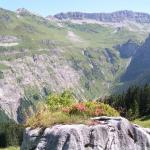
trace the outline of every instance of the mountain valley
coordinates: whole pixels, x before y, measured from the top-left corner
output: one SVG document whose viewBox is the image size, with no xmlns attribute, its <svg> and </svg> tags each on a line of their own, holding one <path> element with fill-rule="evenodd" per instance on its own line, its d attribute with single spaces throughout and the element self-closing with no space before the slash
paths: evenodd
<svg viewBox="0 0 150 150">
<path fill-rule="evenodd" d="M 5 122 L 9 118 L 14 120 L 20 123 L 24 121 L 26 115 L 30 114 L 30 111 L 34 111 L 36 103 L 44 98 L 48 93 L 57 92 L 61 92 L 65 90 L 71 90 L 79 100 L 91 99 L 95 99 L 109 95 L 113 92 L 125 90 L 130 84 L 140 84 L 143 79 L 148 83 L 150 70 L 149 67 L 149 60 L 150 40 L 149 36 L 150 30 L 150 15 L 143 13 L 136 13 L 129 11 L 121 11 L 109 14 L 100 13 L 98 14 L 90 14 L 74 12 L 70 13 L 61 13 L 53 16 L 43 17 L 30 12 L 25 9 L 19 9 L 15 12 L 7 10 L 1 8 L 0 11 L 0 102 L 1 116 L 8 116 L 1 120 Z"/>
</svg>

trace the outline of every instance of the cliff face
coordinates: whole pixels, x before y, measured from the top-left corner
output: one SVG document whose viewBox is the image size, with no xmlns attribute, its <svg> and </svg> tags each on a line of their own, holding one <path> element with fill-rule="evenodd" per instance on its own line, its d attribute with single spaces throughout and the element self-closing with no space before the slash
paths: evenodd
<svg viewBox="0 0 150 150">
<path fill-rule="evenodd" d="M 132 59 L 130 64 L 127 69 L 125 73 L 122 77 L 122 81 L 130 81 L 135 80 L 143 75 L 148 73 L 149 75 L 150 70 L 149 65 L 150 67 L 150 35 L 145 41 L 143 45 L 140 47 L 139 47 L 138 51 L 137 51 Z M 148 75 L 145 79 L 146 81 L 146 78 L 149 79 Z"/>
<path fill-rule="evenodd" d="M 120 117 L 116 118 L 103 117 L 99 117 L 94 119 L 98 122 L 100 122 L 98 124 L 93 126 L 83 125 L 57 125 L 50 128 L 46 128 L 45 130 L 40 128 L 35 129 L 27 128 L 24 134 L 24 139 L 22 145 L 21 150 L 29 150 L 33 149 L 38 150 L 50 150 L 48 149 L 55 150 L 146 150 L 150 149 L 150 129 L 145 129 L 135 125 L 131 124 L 130 123 L 129 121 L 125 119 Z"/>
<path fill-rule="evenodd" d="M 125 58 L 129 58 L 134 56 L 139 47 L 139 45 L 133 41 L 131 40 L 130 40 L 125 43 L 121 45 L 118 45 L 117 48 L 118 49 L 120 53 L 120 57 Z"/>
<path fill-rule="evenodd" d="M 150 15 L 145 13 L 134 12 L 125 10 L 126 11 L 119 11 L 111 13 L 88 13 L 76 12 L 72 12 L 56 14 L 54 17 L 61 20 L 65 19 L 82 20 L 87 19 L 99 21 L 104 22 L 110 22 L 115 23 L 126 21 L 126 20 L 135 22 L 140 23 L 150 23 Z"/>
</svg>

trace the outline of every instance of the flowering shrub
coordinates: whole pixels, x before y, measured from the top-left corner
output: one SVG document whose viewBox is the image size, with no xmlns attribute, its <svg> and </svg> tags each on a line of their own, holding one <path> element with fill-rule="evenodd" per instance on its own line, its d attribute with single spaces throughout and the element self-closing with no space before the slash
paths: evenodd
<svg viewBox="0 0 150 150">
<path fill-rule="evenodd" d="M 72 105 L 69 110 L 70 110 L 69 113 L 70 114 L 78 114 L 81 115 L 79 114 L 83 115 L 86 111 L 86 107 L 84 103 L 76 103 Z"/>
<path fill-rule="evenodd" d="M 61 110 L 65 113 L 69 113 L 70 111 L 70 109 L 68 108 L 64 108 Z"/>
<path fill-rule="evenodd" d="M 99 103 L 94 101 L 92 102 L 86 102 L 87 111 L 87 115 L 90 116 L 102 116 L 104 113 L 103 109 L 101 107 L 101 103 Z"/>
<path fill-rule="evenodd" d="M 120 114 L 117 111 L 108 105 L 102 103 L 96 102 L 79 102 L 81 103 L 76 103 L 70 106 L 71 107 L 63 108 L 63 112 L 68 114 L 71 115 L 81 115 L 93 117 L 96 116 L 100 116 L 104 115 L 109 116 L 117 116 Z"/>
<path fill-rule="evenodd" d="M 95 116 L 98 116 L 103 115 L 103 110 L 99 108 L 96 108 L 95 112 L 94 113 Z"/>
<path fill-rule="evenodd" d="M 108 116 L 119 116 L 119 113 L 114 109 L 110 106 L 103 103 L 98 102 L 94 101 L 76 102 L 76 100 L 70 92 L 66 91 L 61 94 L 53 94 L 49 95 L 47 99 L 47 103 L 40 103 L 37 108 L 38 111 L 31 117 L 27 118 L 26 122 L 26 126 L 34 127 L 48 127 L 52 125 L 59 124 L 73 124 L 71 123 L 91 124 L 90 117 L 101 116 L 103 115 Z M 94 121 L 92 124 L 99 123 Z"/>
</svg>

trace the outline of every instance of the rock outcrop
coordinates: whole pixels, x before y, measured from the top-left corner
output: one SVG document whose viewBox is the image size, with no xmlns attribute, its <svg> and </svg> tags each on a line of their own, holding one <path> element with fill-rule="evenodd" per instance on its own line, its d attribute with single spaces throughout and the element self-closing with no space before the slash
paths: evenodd
<svg viewBox="0 0 150 150">
<path fill-rule="evenodd" d="M 133 41 L 131 40 L 129 40 L 125 43 L 117 46 L 116 49 L 118 49 L 120 53 L 120 56 L 123 58 L 129 58 L 134 56 L 134 55 L 137 51 L 139 47 L 139 45 Z"/>
<path fill-rule="evenodd" d="M 77 125 L 56 125 L 52 127 L 44 129 L 40 128 L 33 129 L 29 128 L 25 129 L 24 137 L 22 145 L 21 150 L 72 150 L 150 150 L 150 129 L 143 128 L 136 125 L 131 124 L 129 121 L 124 118 L 120 117 L 114 118 L 116 117 L 98 117 L 92 119 L 97 123 L 94 125 L 85 125 L 81 124 Z"/>
<path fill-rule="evenodd" d="M 123 11 L 119 11 L 111 13 L 88 13 L 76 12 L 60 13 L 55 15 L 54 17 L 61 20 L 71 19 L 74 20 L 81 20 L 86 19 L 99 21 L 104 22 L 110 22 L 114 23 L 118 22 L 117 23 L 125 21 L 131 21 L 139 23 L 150 23 L 150 15 L 145 13 L 134 12 L 132 11 L 125 10 Z"/>
</svg>

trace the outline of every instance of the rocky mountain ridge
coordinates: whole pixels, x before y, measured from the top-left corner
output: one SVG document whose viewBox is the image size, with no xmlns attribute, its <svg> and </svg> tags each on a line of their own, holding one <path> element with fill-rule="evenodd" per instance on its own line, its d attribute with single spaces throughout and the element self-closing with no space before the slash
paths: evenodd
<svg viewBox="0 0 150 150">
<path fill-rule="evenodd" d="M 123 11 L 118 11 L 110 13 L 91 13 L 75 12 L 61 13 L 54 15 L 54 17 L 60 20 L 82 20 L 86 19 L 93 20 L 97 21 L 106 22 L 118 23 L 126 21 L 131 21 L 139 23 L 150 23 L 150 14 L 144 13 L 136 12 L 125 10 Z"/>
</svg>

